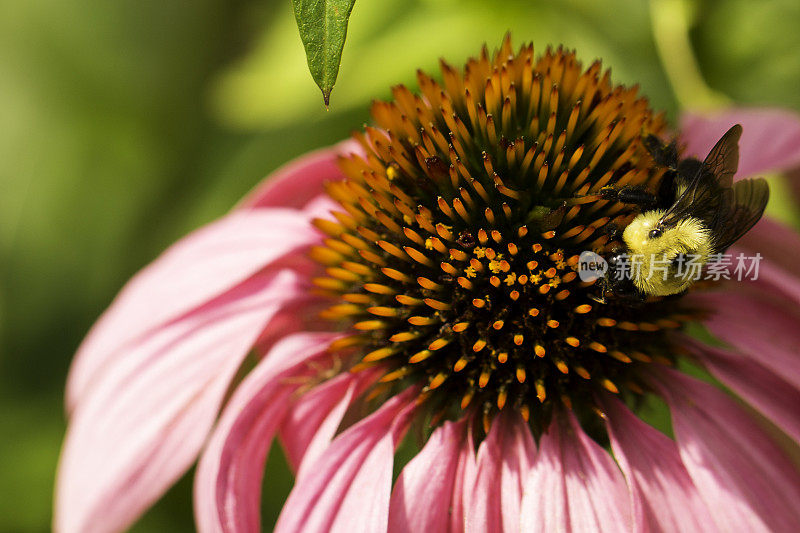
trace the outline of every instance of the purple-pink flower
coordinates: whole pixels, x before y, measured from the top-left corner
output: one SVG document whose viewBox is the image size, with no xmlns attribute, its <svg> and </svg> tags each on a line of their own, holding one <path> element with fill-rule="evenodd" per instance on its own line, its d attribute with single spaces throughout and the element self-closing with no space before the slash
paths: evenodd
<svg viewBox="0 0 800 533">
<path fill-rule="evenodd" d="M 446 64 L 442 86 L 420 74 L 421 97 L 398 87 L 393 103 L 375 104 L 376 127 L 358 138 L 308 155 L 276 172 L 227 215 L 180 240 L 128 283 L 86 337 L 73 364 L 67 387 L 68 430 L 59 467 L 54 528 L 62 533 L 125 530 L 199 459 L 194 488 L 196 524 L 201 532 L 258 532 L 264 465 L 272 442 L 278 437 L 297 478 L 276 526 L 276 531 L 793 531 L 800 522 L 800 475 L 793 458 L 800 440 L 800 268 L 794 260 L 800 236 L 780 223 L 765 218 L 737 244 L 737 251 L 763 254 L 758 281 L 722 282 L 637 310 L 575 299 L 592 287 L 575 281 L 568 265 L 572 249 L 607 243 L 581 215 L 587 209 L 600 219 L 626 216 L 620 205 L 580 203 L 606 183 L 653 183 L 659 176 L 639 140 L 642 130 L 663 134 L 664 123 L 633 90 L 612 86 L 597 63 L 584 72 L 571 54 L 550 51 L 536 59 L 526 46 L 515 56 L 507 43 L 495 56 L 469 61 L 465 77 Z M 702 157 L 733 123 L 744 125 L 738 178 L 800 166 L 800 119 L 786 111 L 755 109 L 684 115 L 680 134 L 688 155 Z M 535 194 L 566 199 L 563 219 L 545 228 L 510 170 L 522 168 Z M 669 406 L 674 436 L 665 435 L 636 416 L 644 397 L 659 397 Z M 425 442 L 393 482 L 395 450 L 412 428 Z M 683 325 L 699 322 L 726 346 L 710 345 L 686 335 Z M 699 365 L 719 382 L 704 381 L 683 372 L 683 360 Z M 510 223 L 525 208 L 524 225 Z M 475 292 L 482 282 L 493 300 Z M 529 249 L 540 256 L 520 263 Z M 420 352 L 402 351 L 420 341 Z M 481 230 L 456 232 L 472 223 Z"/>
</svg>

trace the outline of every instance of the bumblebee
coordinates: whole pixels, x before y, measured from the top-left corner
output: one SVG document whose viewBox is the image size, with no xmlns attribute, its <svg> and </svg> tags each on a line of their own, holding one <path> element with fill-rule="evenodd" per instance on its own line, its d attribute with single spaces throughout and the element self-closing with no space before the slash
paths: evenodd
<svg viewBox="0 0 800 533">
<path fill-rule="evenodd" d="M 609 278 L 623 257 L 633 261 L 629 280 L 607 279 L 608 290 L 619 295 L 630 295 L 631 289 L 642 299 L 651 296 L 666 296 L 683 293 L 693 283 L 695 276 L 690 276 L 685 263 L 690 260 L 699 267 L 706 264 L 711 255 L 723 253 L 761 218 L 769 197 L 769 187 L 764 179 L 747 179 L 733 183 L 733 178 L 738 168 L 739 152 L 738 144 L 743 128 L 737 124 L 729 129 L 716 144 L 702 162 L 694 158 L 679 159 L 675 143 L 665 144 L 655 136 L 649 136 L 643 140 L 656 163 L 667 168 L 656 194 L 633 188 L 616 190 L 617 201 L 639 204 L 641 211 L 622 232 L 623 250 L 618 250 L 610 262 Z"/>
</svg>

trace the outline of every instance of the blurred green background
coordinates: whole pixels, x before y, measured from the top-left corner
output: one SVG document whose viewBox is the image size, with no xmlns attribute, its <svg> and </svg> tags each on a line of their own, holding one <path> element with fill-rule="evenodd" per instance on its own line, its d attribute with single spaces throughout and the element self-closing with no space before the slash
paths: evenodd
<svg viewBox="0 0 800 533">
<path fill-rule="evenodd" d="M 0 531 L 48 531 L 50 522 L 53 479 L 65 423 L 61 398 L 69 362 L 82 337 L 127 278 L 182 234 L 222 214 L 267 173 L 305 151 L 335 142 L 366 121 L 369 100 L 388 96 L 390 85 L 403 82 L 413 85 L 416 67 L 434 70 L 441 55 L 458 64 L 485 42 L 495 47 L 509 28 L 516 43 L 532 40 L 540 49 L 550 43 L 573 47 L 587 63 L 599 56 L 612 68 L 616 82 L 639 83 L 657 108 L 666 109 L 674 120 L 685 101 L 679 102 L 662 65 L 652 31 L 651 7 L 672 18 L 684 6 L 690 22 L 689 38 L 701 72 L 710 87 L 739 104 L 783 106 L 800 111 L 800 4 L 796 0 L 667 2 L 573 0 L 558 2 L 526 0 L 357 0 L 330 111 L 326 112 L 306 67 L 289 0 L 30 0 L 23 2 L 0 0 Z M 134 528 L 138 531 L 192 531 L 191 480 L 189 475 Z M 273 524 L 292 479 L 279 455 L 272 453 L 264 507 L 266 528 Z"/>
</svg>

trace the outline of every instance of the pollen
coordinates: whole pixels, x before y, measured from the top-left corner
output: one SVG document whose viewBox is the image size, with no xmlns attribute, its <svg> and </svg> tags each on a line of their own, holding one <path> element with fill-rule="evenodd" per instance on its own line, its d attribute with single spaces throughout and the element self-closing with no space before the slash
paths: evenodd
<svg viewBox="0 0 800 533">
<path fill-rule="evenodd" d="M 537 56 L 530 44 L 515 51 L 508 37 L 493 55 L 485 48 L 461 70 L 442 61 L 438 78 L 418 71 L 418 93 L 397 85 L 390 100 L 372 106 L 373 125 L 354 135 L 361 149 L 340 159 L 344 180 L 328 183 L 328 193 L 340 208 L 314 225 L 327 237 L 312 253 L 326 275 L 314 280 L 319 292 L 334 299 L 322 317 L 346 326 L 356 341 L 335 346 L 354 371 L 380 368 L 385 395 L 416 384 L 422 392 L 418 401 L 440 420 L 458 417 L 464 410 L 477 409 L 487 422 L 501 410 L 514 409 L 540 428 L 557 408 L 572 408 L 580 415 L 597 411 L 597 394 L 637 395 L 647 390 L 641 371 L 649 365 L 673 362 L 667 335 L 693 317 L 669 302 L 636 308 L 623 301 L 604 301 L 599 284 L 582 282 L 575 271 L 582 250 L 608 254 L 614 245 L 606 226 L 624 226 L 637 215 L 636 207 L 607 200 L 599 192 L 605 186 L 630 185 L 654 189 L 663 173 L 642 144 L 642 137 L 665 131 L 663 115 L 653 112 L 635 87 L 612 85 L 609 72 L 597 61 L 585 68 L 571 50 L 549 48 Z"/>
</svg>

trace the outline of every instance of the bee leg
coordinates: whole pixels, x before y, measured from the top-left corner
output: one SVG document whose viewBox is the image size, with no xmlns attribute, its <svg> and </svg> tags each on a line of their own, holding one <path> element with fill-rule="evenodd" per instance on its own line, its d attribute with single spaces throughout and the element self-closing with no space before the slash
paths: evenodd
<svg viewBox="0 0 800 533">
<path fill-rule="evenodd" d="M 649 192 L 642 187 L 636 186 L 625 186 L 619 189 L 612 186 L 606 186 L 600 189 L 600 194 L 604 199 L 629 204 L 638 205 L 642 210 L 654 207 L 658 202 L 658 198 L 653 194 Z"/>
<path fill-rule="evenodd" d="M 612 185 L 608 185 L 601 188 L 599 192 L 602 198 L 606 200 L 616 201 L 618 200 L 619 190 Z"/>
<path fill-rule="evenodd" d="M 603 227 L 604 231 L 611 241 L 616 240 L 620 237 L 621 233 L 618 225 L 613 223 L 608 223 Z"/>
<path fill-rule="evenodd" d="M 664 144 L 657 136 L 650 134 L 643 139 L 643 144 L 653 158 L 657 165 L 669 168 L 676 168 L 678 161 L 678 153 L 677 144 L 674 140 L 668 144 Z"/>
<path fill-rule="evenodd" d="M 637 205 L 644 209 L 653 207 L 657 204 L 657 200 L 656 196 L 641 187 L 633 186 L 626 186 L 619 190 L 618 195 L 618 201 L 624 203 Z"/>
<path fill-rule="evenodd" d="M 627 249 L 624 245 L 618 244 L 613 244 L 610 249 L 610 252 L 612 255 L 611 261 L 609 262 L 610 268 L 614 268 L 616 264 L 620 261 L 619 255 L 625 253 Z"/>
<path fill-rule="evenodd" d="M 637 289 L 632 287 L 622 287 L 618 288 L 615 294 L 620 300 L 633 305 L 637 306 L 643 304 L 647 300 L 647 296 L 642 293 Z"/>
<path fill-rule="evenodd" d="M 588 297 L 599 304 L 603 305 L 607 304 L 606 293 L 610 291 L 609 284 L 607 279 L 600 280 L 600 284 L 601 282 L 599 294 L 589 294 Z"/>
<path fill-rule="evenodd" d="M 643 304 L 647 298 L 642 292 L 638 290 L 630 279 L 626 278 L 620 279 L 616 277 L 612 279 L 606 279 L 606 290 L 612 294 L 618 301 L 634 304 Z"/>
<path fill-rule="evenodd" d="M 607 302 L 604 292 L 599 295 L 589 295 L 588 297 L 592 300 L 604 306 Z"/>
</svg>

